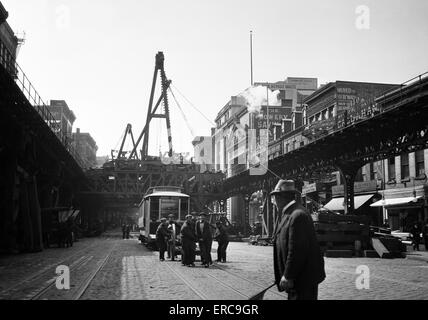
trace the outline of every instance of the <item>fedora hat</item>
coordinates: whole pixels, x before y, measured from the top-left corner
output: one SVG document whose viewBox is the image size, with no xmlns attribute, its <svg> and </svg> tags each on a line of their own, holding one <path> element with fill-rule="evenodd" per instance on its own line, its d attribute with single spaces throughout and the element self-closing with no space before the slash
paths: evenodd
<svg viewBox="0 0 428 320">
<path fill-rule="evenodd" d="M 280 180 L 273 191 L 272 190 L 271 195 L 279 195 L 285 193 L 291 193 L 289 192 L 296 193 L 297 191 L 295 186 L 295 182 L 292 180 Z"/>
</svg>

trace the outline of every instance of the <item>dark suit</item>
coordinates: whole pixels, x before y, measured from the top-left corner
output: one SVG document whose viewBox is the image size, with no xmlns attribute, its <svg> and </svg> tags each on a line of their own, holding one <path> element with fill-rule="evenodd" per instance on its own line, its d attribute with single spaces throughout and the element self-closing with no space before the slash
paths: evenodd
<svg viewBox="0 0 428 320">
<path fill-rule="evenodd" d="M 222 225 L 218 227 L 217 228 L 215 236 L 215 240 L 218 241 L 217 257 L 217 261 L 220 262 L 226 262 L 226 256 L 227 248 L 229 244 L 229 236 L 227 232 L 225 227 Z"/>
<path fill-rule="evenodd" d="M 190 265 L 195 262 L 195 244 L 197 240 L 196 238 L 195 231 L 195 227 L 193 223 L 190 223 L 186 221 L 183 225 L 181 229 L 182 254 L 182 263 L 185 265 Z"/>
<path fill-rule="evenodd" d="M 167 243 L 168 239 L 170 236 L 167 226 L 160 224 L 156 232 L 156 238 L 159 250 L 160 257 L 159 255 L 160 260 L 164 260 L 165 259 L 164 256 L 165 252 L 167 249 Z"/>
<path fill-rule="evenodd" d="M 275 279 L 279 290 L 281 290 L 279 286 L 282 276 L 289 280 L 294 280 L 295 284 L 294 291 L 289 293 L 289 299 L 306 300 L 316 300 L 318 296 L 318 286 L 325 278 L 324 261 L 317 238 L 312 218 L 301 205 L 297 203 L 293 203 L 284 209 L 282 218 L 275 227 L 274 238 L 274 259 Z"/>
<path fill-rule="evenodd" d="M 211 249 L 212 251 L 212 240 L 213 242 L 211 228 L 210 223 L 206 221 L 205 220 L 203 229 L 201 232 L 201 223 L 199 220 L 196 224 L 195 230 L 196 236 L 199 242 L 199 245 L 201 253 L 201 257 L 202 263 L 207 264 L 212 264 Z"/>
</svg>

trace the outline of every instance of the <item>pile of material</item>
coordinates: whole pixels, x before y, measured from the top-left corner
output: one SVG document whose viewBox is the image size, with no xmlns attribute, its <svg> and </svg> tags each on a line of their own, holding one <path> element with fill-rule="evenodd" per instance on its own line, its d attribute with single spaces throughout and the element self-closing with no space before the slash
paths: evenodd
<svg viewBox="0 0 428 320">
<path fill-rule="evenodd" d="M 321 212 L 318 214 L 313 216 L 315 229 L 316 231 L 318 240 L 322 249 L 327 257 L 343 257 L 362 256 L 364 250 L 370 248 L 370 233 L 369 222 L 366 216 L 345 215 L 341 215 L 328 212 Z"/>
</svg>

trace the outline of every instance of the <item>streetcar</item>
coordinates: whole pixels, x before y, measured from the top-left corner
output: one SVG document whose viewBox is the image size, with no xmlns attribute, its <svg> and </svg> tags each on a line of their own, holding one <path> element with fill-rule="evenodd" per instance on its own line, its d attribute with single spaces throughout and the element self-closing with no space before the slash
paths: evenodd
<svg viewBox="0 0 428 320">
<path fill-rule="evenodd" d="M 181 225 L 185 222 L 185 218 L 190 212 L 190 196 L 183 193 L 181 187 L 153 187 L 148 190 L 139 206 L 139 221 L 140 239 L 142 243 L 152 248 L 156 248 L 156 232 L 162 218 L 168 218 L 169 215 L 174 215 L 176 222 Z"/>
</svg>

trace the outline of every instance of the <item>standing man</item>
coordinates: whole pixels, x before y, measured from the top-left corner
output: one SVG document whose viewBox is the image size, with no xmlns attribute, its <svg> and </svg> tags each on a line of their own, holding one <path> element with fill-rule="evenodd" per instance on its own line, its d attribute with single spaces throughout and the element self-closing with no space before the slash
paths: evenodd
<svg viewBox="0 0 428 320">
<path fill-rule="evenodd" d="M 200 220 L 196 224 L 196 236 L 198 240 L 201 253 L 201 259 L 202 263 L 207 269 L 212 263 L 211 251 L 212 247 L 212 236 L 210 224 L 206 221 L 207 215 L 205 212 L 200 215 Z"/>
<path fill-rule="evenodd" d="M 217 258 L 217 262 L 221 262 L 226 263 L 226 254 L 227 248 L 229 244 L 229 236 L 223 224 L 219 221 L 217 221 L 216 223 L 217 231 L 216 229 L 215 239 L 218 243 Z"/>
<path fill-rule="evenodd" d="M 126 239 L 126 227 L 127 229 L 126 223 L 123 223 L 122 226 L 122 231 L 123 239 Z"/>
<path fill-rule="evenodd" d="M 419 251 L 420 240 L 420 236 L 421 230 L 419 227 L 418 223 L 415 223 L 412 228 L 410 232 L 412 235 L 413 250 Z"/>
<path fill-rule="evenodd" d="M 317 240 L 312 218 L 302 205 L 296 201 L 296 195 L 295 181 L 280 180 L 275 189 L 271 194 L 272 202 L 278 211 L 279 217 L 275 227 L 273 240 L 274 244 L 274 266 L 276 283 L 280 292 L 286 291 L 290 300 L 318 300 L 318 285 L 325 280 L 326 276 L 324 266 L 324 260 Z"/>
<path fill-rule="evenodd" d="M 180 232 L 181 236 L 182 248 L 182 265 L 190 267 L 195 267 L 195 246 L 196 240 L 195 229 L 194 225 L 192 221 L 193 217 L 192 215 L 187 215 L 186 220 L 183 225 Z"/>
<path fill-rule="evenodd" d="M 168 216 L 168 229 L 170 234 L 170 238 L 167 245 L 168 257 L 171 261 L 175 261 L 176 255 L 176 243 L 177 237 L 180 233 L 180 229 L 179 225 L 175 222 L 175 218 L 172 214 Z"/>
<path fill-rule="evenodd" d="M 168 229 L 168 223 L 166 218 L 161 218 L 161 223 L 158 228 L 156 232 L 156 238 L 159 250 L 159 255 L 160 261 L 165 261 L 165 257 L 164 256 L 167 249 L 167 243 L 170 235 Z"/>
</svg>

